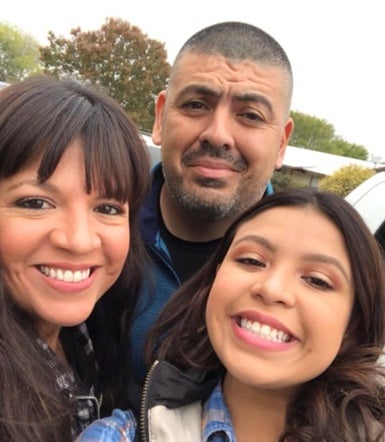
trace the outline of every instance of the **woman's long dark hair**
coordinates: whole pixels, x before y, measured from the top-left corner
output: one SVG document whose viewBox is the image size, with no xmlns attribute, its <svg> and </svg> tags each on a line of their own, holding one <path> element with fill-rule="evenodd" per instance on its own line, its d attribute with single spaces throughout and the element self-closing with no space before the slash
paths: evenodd
<svg viewBox="0 0 385 442">
<path fill-rule="evenodd" d="M 342 199 L 329 193 L 310 190 L 290 190 L 277 193 L 263 199 L 240 216 L 228 230 L 212 259 L 192 278 L 184 284 L 170 300 L 150 334 L 147 347 L 147 355 L 152 359 L 151 350 L 157 346 L 156 357 L 170 362 L 183 370 L 193 367 L 204 369 L 213 374 L 223 372 L 223 367 L 213 349 L 208 336 L 205 321 L 205 314 L 207 299 L 216 274 L 217 267 L 223 260 L 239 227 L 262 212 L 277 207 L 309 207 L 327 217 L 338 229 L 343 237 L 349 258 L 354 285 L 355 297 L 352 313 L 339 353 L 328 369 L 318 377 L 304 384 L 288 408 L 285 428 L 280 441 L 376 441 L 375 433 L 383 437 L 385 418 L 385 372 L 378 359 L 385 344 L 385 288 L 384 261 L 377 243 L 362 219 L 352 206 Z"/>
<path fill-rule="evenodd" d="M 0 180 L 10 177 L 35 161 L 39 161 L 38 178 L 42 183 L 52 175 L 68 145 L 76 139 L 80 139 L 83 146 L 87 192 L 95 189 L 122 202 L 129 201 L 130 251 L 122 275 L 108 294 L 108 317 L 103 316 L 103 323 L 109 327 L 99 334 L 98 307 L 90 325 L 95 335 L 95 344 L 101 370 L 104 394 L 111 405 L 114 401 L 116 373 L 122 371 L 118 354 L 123 335 L 121 325 L 124 319 L 123 311 L 131 312 L 130 301 L 134 306 L 136 293 L 140 285 L 141 260 L 143 256 L 142 245 L 137 225 L 140 206 L 149 186 L 149 157 L 137 128 L 121 107 L 110 96 L 95 88 L 70 80 L 59 80 L 43 76 L 38 76 L 6 87 L 0 91 Z M 61 442 L 70 439 L 70 412 L 68 404 L 59 392 L 45 360 L 36 344 L 36 333 L 27 317 L 13 303 L 6 289 L 0 291 L 0 440 Z M 108 344 L 102 335 L 110 338 Z"/>
</svg>

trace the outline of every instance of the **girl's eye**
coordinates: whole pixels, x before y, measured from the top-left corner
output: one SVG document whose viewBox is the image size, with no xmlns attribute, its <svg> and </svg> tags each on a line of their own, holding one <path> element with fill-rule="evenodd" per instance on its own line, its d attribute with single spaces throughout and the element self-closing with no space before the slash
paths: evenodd
<svg viewBox="0 0 385 442">
<path fill-rule="evenodd" d="M 332 290 L 333 286 L 326 280 L 322 278 L 314 276 L 307 276 L 302 278 L 309 283 L 308 284 L 316 288 L 327 291 L 328 290 Z"/>
<path fill-rule="evenodd" d="M 242 258 L 237 258 L 236 261 L 242 264 L 249 265 L 249 266 L 262 267 L 262 268 L 266 267 L 266 265 L 263 261 L 256 258 L 250 257 L 240 257 Z"/>
<path fill-rule="evenodd" d="M 118 215 L 123 213 L 124 211 L 122 208 L 122 207 L 116 205 L 110 204 L 103 204 L 99 206 L 96 209 L 97 212 L 106 215 Z"/>
<path fill-rule="evenodd" d="M 39 198 L 34 198 L 28 197 L 30 198 L 25 198 L 17 201 L 15 206 L 28 209 L 37 210 L 48 209 L 52 207 L 52 205 L 43 199 Z"/>
</svg>

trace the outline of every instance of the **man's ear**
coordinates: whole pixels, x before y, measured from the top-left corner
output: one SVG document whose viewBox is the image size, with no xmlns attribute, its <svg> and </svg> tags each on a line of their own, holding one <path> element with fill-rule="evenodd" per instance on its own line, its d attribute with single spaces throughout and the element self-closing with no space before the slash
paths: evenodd
<svg viewBox="0 0 385 442">
<path fill-rule="evenodd" d="M 289 117 L 285 125 L 282 136 L 279 149 L 278 154 L 275 165 L 275 170 L 279 170 L 282 166 L 283 161 L 287 146 L 289 142 L 291 136 L 294 129 L 294 123 L 293 118 Z"/>
<path fill-rule="evenodd" d="M 161 145 L 161 141 L 163 116 L 164 107 L 166 99 L 166 91 L 164 90 L 158 94 L 155 105 L 155 119 L 152 131 L 152 139 L 155 145 Z"/>
</svg>

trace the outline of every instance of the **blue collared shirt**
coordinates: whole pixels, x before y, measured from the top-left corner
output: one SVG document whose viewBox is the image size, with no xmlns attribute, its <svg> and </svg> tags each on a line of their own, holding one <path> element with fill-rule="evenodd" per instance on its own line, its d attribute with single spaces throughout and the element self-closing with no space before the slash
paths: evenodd
<svg viewBox="0 0 385 442">
<path fill-rule="evenodd" d="M 202 412 L 202 436 L 201 440 L 204 442 L 236 442 L 236 438 L 229 411 L 225 403 L 223 395 L 221 382 L 219 382 L 204 405 Z M 130 411 L 126 412 L 119 410 L 114 410 L 112 416 L 94 422 L 75 440 L 78 442 L 133 442 L 135 438 L 135 434 L 137 425 L 134 416 Z"/>
<path fill-rule="evenodd" d="M 219 382 L 204 405 L 202 415 L 202 441 L 207 442 L 236 442 L 234 430 L 229 411 L 224 400 L 222 388 L 222 382 Z"/>
</svg>

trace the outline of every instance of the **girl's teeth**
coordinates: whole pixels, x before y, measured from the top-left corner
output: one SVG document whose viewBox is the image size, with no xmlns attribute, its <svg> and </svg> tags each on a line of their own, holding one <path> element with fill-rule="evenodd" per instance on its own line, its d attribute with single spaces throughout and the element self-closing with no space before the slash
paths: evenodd
<svg viewBox="0 0 385 442">
<path fill-rule="evenodd" d="M 256 321 L 251 321 L 244 318 L 241 318 L 240 324 L 242 328 L 245 328 L 253 333 L 258 335 L 264 339 L 274 342 L 280 342 L 284 343 L 289 341 L 290 337 L 289 335 L 281 330 L 275 329 L 265 324 L 261 324 Z"/>
</svg>

